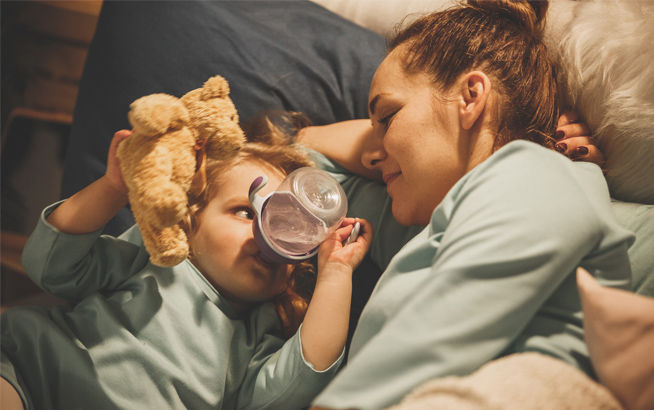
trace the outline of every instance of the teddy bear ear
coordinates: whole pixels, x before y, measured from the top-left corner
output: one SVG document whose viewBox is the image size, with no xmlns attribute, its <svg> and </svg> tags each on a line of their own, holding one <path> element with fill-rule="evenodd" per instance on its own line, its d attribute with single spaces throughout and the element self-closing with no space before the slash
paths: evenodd
<svg viewBox="0 0 654 410">
<path fill-rule="evenodd" d="M 230 90 L 229 85 L 226 79 L 221 76 L 217 75 L 210 78 L 203 84 L 202 90 L 201 99 L 206 100 L 214 98 L 226 98 L 229 94 Z"/>
<path fill-rule="evenodd" d="M 187 110 L 179 99 L 167 94 L 152 94 L 135 100 L 130 106 L 130 110 L 128 114 L 128 119 L 135 131 L 145 135 L 155 135 L 162 134 L 171 129 L 179 128 L 185 125 L 189 122 L 189 115 Z"/>
</svg>

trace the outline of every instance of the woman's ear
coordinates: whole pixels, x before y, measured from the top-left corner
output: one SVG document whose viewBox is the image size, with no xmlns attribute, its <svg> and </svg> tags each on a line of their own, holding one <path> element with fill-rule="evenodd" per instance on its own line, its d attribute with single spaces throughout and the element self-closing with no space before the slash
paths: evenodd
<svg viewBox="0 0 654 410">
<path fill-rule="evenodd" d="M 462 128 L 468 130 L 472 128 L 483 113 L 489 98 L 491 90 L 491 81 L 482 71 L 474 71 L 466 74 L 462 77 L 460 84 L 461 98 L 460 100 L 459 115 Z"/>
</svg>

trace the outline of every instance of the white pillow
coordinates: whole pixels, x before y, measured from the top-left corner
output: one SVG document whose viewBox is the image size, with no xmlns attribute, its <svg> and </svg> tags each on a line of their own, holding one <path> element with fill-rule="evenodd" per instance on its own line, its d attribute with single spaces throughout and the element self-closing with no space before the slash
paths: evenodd
<svg viewBox="0 0 654 410">
<path fill-rule="evenodd" d="M 430 12 L 442 10 L 457 3 L 457 0 L 314 0 L 312 1 L 343 17 L 388 38 L 398 24 L 409 22 L 420 16 Z"/>
<path fill-rule="evenodd" d="M 606 176 L 612 196 L 623 201 L 654 204 L 654 41 L 654 0 L 610 0 L 588 1 L 555 0 L 550 2 L 547 19 L 546 40 L 550 49 L 561 66 L 565 97 L 594 131 L 598 145 L 606 157 Z M 457 4 L 458 0 L 312 0 L 324 7 L 388 38 L 398 24 L 411 22 L 418 16 L 433 11 L 438 11 Z"/>
<path fill-rule="evenodd" d="M 556 54 L 560 65 L 568 100 L 582 116 L 594 132 L 599 146 L 606 158 L 606 176 L 612 197 L 625 201 L 654 204 L 654 1 L 625 1 L 603 0 L 578 2 L 554 2 L 548 14 L 548 30 L 550 50 Z"/>
</svg>

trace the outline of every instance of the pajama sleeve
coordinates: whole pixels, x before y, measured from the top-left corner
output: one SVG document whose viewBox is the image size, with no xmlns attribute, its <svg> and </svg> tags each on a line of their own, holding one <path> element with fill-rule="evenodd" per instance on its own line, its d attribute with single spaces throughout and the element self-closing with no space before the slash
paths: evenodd
<svg viewBox="0 0 654 410">
<path fill-rule="evenodd" d="M 312 364 L 306 361 L 302 353 L 302 344 L 300 334 L 301 326 L 294 336 L 285 342 L 281 348 L 271 355 L 261 354 L 265 349 L 265 345 L 275 342 L 271 340 L 265 340 L 259 349 L 261 353 L 256 355 L 251 359 L 247 375 L 239 396 L 239 409 L 276 409 L 283 410 L 302 409 L 309 405 L 311 401 L 334 377 L 343 360 L 343 352 L 331 366 L 324 370 L 319 371 L 315 370 Z M 270 335 L 266 338 L 275 339 L 275 337 Z"/>
<path fill-rule="evenodd" d="M 565 158 L 528 142 L 516 142 L 504 147 L 458 182 L 434 212 L 428 229 L 406 245 L 391 263 L 381 279 L 360 319 L 347 366 L 318 398 L 314 405 L 330 408 L 378 409 L 396 403 L 420 383 L 435 377 L 467 374 L 507 352 L 533 350 L 554 356 L 578 366 L 587 358 L 581 327 L 581 312 L 573 273 L 580 264 L 606 284 L 625 287 L 629 284 L 630 272 L 627 249 L 634 237 L 618 225 L 611 211 L 608 191 L 599 168 L 592 164 L 574 164 Z M 412 280 L 409 296 L 399 301 L 393 299 L 399 288 Z"/>
<path fill-rule="evenodd" d="M 43 211 L 35 229 L 28 241 L 23 252 L 22 261 L 28 275 L 39 287 L 52 294 L 73 303 L 97 291 L 112 289 L 144 267 L 148 260 L 148 255 L 143 246 L 101 234 L 101 230 L 87 234 L 73 235 L 62 233 L 46 221 L 47 216 L 61 203 L 57 203 L 48 207 Z"/>
</svg>

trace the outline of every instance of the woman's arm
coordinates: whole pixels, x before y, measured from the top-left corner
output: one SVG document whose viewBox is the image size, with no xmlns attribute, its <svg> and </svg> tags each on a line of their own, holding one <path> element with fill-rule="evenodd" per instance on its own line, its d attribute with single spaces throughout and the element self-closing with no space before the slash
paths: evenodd
<svg viewBox="0 0 654 410">
<path fill-rule="evenodd" d="M 381 181 L 381 175 L 376 171 L 371 170 L 363 166 L 361 158 L 367 139 L 371 134 L 372 130 L 370 120 L 364 119 L 345 121 L 327 125 L 306 127 L 300 131 L 297 138 L 297 142 L 307 147 L 319 152 L 353 173 L 359 175 L 375 180 Z"/>
<path fill-rule="evenodd" d="M 301 328 L 302 349 L 305 359 L 309 362 L 319 371 L 326 369 L 332 365 L 342 353 L 347 337 L 352 288 L 352 272 L 364 258 L 372 238 L 372 228 L 369 222 L 362 219 L 346 218 L 342 226 L 328 239 L 321 245 L 318 256 L 318 274 L 316 286 Z M 361 224 L 361 231 L 356 241 L 344 246 L 343 242 L 349 237 L 356 220 Z"/>
<path fill-rule="evenodd" d="M 321 153 L 353 173 L 374 180 L 381 181 L 381 176 L 375 171 L 369 169 L 364 166 L 361 158 L 373 130 L 369 119 L 360 119 L 347 121 L 321 126 L 312 126 L 302 129 L 298 135 L 297 142 Z M 604 163 L 604 156 L 590 136 L 591 132 L 586 123 L 573 111 L 568 111 L 563 113 L 559 119 L 555 136 L 557 140 L 556 150 L 574 160 L 592 162 L 602 167 Z"/>
<path fill-rule="evenodd" d="M 64 201 L 61 205 L 48 216 L 47 221 L 63 233 L 72 234 L 81 234 L 93 232 L 101 228 L 122 208 L 127 204 L 127 189 L 123 181 L 118 160 L 116 156 L 116 150 L 119 143 L 133 133 L 127 130 L 122 130 L 115 133 L 110 145 L 107 164 L 107 169 L 105 175 Z"/>
</svg>

